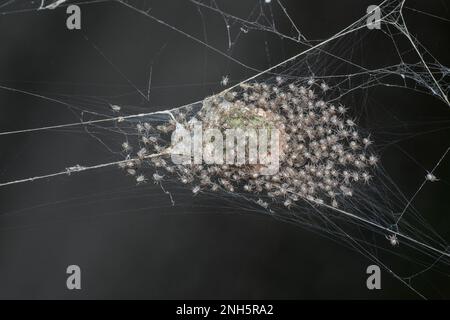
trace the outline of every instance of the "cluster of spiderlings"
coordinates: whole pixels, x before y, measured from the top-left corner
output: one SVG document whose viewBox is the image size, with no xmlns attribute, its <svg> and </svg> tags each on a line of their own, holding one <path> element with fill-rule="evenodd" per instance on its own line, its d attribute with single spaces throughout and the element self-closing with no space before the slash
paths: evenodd
<svg viewBox="0 0 450 320">
<path fill-rule="evenodd" d="M 346 116 L 347 108 L 323 101 L 329 89 L 325 83 L 318 84 L 312 81 L 302 84 L 284 84 L 280 78 L 274 84 L 260 83 L 242 84 L 238 89 L 205 99 L 202 109 L 193 117 L 189 117 L 185 111 L 174 114 L 175 119 L 159 124 L 139 123 L 136 127 L 139 139 L 138 151 L 133 153 L 128 142 L 124 143 L 123 148 L 130 161 L 121 165 L 129 174 L 135 176 L 138 183 L 145 182 L 143 163 L 157 169 L 152 178 L 159 183 L 166 175 L 174 177 L 182 183 L 191 185 L 194 194 L 204 190 L 245 193 L 254 197 L 256 202 L 266 208 L 270 206 L 270 200 L 288 207 L 299 201 L 309 200 L 315 203 L 325 203 L 338 208 L 340 199 L 352 196 L 355 188 L 362 184 L 369 183 L 372 171 L 377 162 L 377 156 L 370 152 L 371 139 L 360 135 L 355 121 Z M 176 129 L 176 121 L 188 127 L 194 120 L 201 121 L 204 127 L 219 127 L 224 129 L 241 126 L 261 128 L 272 126 L 280 130 L 280 157 L 279 172 L 273 175 L 260 175 L 258 165 L 198 164 L 176 165 L 171 163 L 170 156 L 164 152 L 170 149 L 170 134 Z M 146 156 L 155 153 L 160 155 L 147 159 Z"/>
</svg>

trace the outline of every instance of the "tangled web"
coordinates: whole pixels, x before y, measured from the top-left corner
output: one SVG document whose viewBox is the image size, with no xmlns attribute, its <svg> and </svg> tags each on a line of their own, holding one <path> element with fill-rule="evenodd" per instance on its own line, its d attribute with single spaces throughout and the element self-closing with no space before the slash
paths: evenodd
<svg viewBox="0 0 450 320">
<path fill-rule="evenodd" d="M 368 183 L 371 178 L 370 171 L 379 159 L 368 150 L 372 143 L 369 137 L 361 137 L 353 120 L 344 118 L 347 110 L 343 105 L 328 104 L 318 97 L 325 94 L 328 89 L 327 83 L 316 84 L 311 79 L 303 86 L 296 83 L 283 84 L 283 79 L 277 77 L 275 84 L 259 83 L 241 84 L 239 89 L 206 99 L 197 113 L 190 118 L 186 118 L 186 110 L 173 112 L 174 119 L 154 127 L 147 122 L 136 124 L 138 142 L 133 147 L 128 140 L 122 144 L 128 162 L 119 164 L 130 175 L 135 176 L 138 183 L 146 182 L 147 163 L 151 172 L 156 168 L 160 168 L 184 184 L 191 184 L 195 194 L 205 189 L 216 192 L 245 192 L 248 196 L 257 198 L 256 203 L 267 209 L 271 202 L 281 202 L 284 206 L 289 208 L 295 203 L 306 199 L 319 204 L 328 203 L 334 207 L 338 207 L 337 197 L 351 197 L 354 191 L 352 185 L 359 182 Z M 194 131 L 194 125 L 199 121 L 207 128 L 220 128 L 224 131 L 236 127 L 242 127 L 258 129 L 270 126 L 280 129 L 280 168 L 278 173 L 270 175 L 261 175 L 261 165 L 250 159 L 247 165 L 243 160 L 241 165 L 217 164 L 192 164 L 190 160 L 187 165 L 174 165 L 164 159 L 173 153 L 173 143 L 162 147 L 159 143 L 168 141 L 180 125 L 186 130 Z M 155 181 L 159 181 L 165 176 L 157 172 L 152 174 Z M 314 92 L 314 87 L 319 87 L 319 94 Z M 207 142 L 203 139 L 204 149 Z M 132 154 L 133 149 L 138 151 Z M 150 155 L 152 159 L 146 159 Z"/>
<path fill-rule="evenodd" d="M 241 76 L 232 85 L 227 74 L 216 82 L 223 88 L 196 102 L 165 110 L 137 113 L 112 99 L 100 107 L 87 109 L 72 103 L 63 103 L 81 117 L 79 122 L 0 133 L 5 136 L 48 130 L 68 130 L 83 126 L 89 135 L 98 140 L 116 157 L 113 161 L 91 165 L 71 164 L 61 171 L 0 183 L 0 187 L 117 166 L 137 184 L 153 182 L 165 192 L 173 203 L 177 198 L 166 186 L 174 183 L 187 186 L 195 194 L 226 197 L 240 204 L 244 203 L 278 219 L 300 225 L 338 239 L 377 263 L 419 295 L 424 295 L 415 289 L 413 280 L 432 269 L 448 277 L 450 252 L 447 242 L 433 230 L 412 204 L 428 183 L 443 183 L 444 177 L 436 177 L 436 171 L 447 161 L 448 145 L 432 166 L 422 173 L 422 182 L 412 195 L 405 195 L 384 165 L 383 151 L 403 138 L 370 124 L 374 112 L 366 104 L 370 88 L 392 88 L 404 92 L 410 91 L 431 96 L 448 108 L 448 82 L 449 68 L 443 65 L 409 32 L 404 16 L 405 12 L 427 13 L 407 6 L 409 1 L 386 0 L 379 4 L 381 29 L 374 31 L 367 28 L 368 13 L 327 39 L 309 39 L 290 16 L 288 6 L 281 1 L 256 1 L 246 17 L 227 12 L 227 5 L 215 0 L 195 1 L 189 3 L 200 12 L 205 31 L 209 20 L 222 22 L 225 27 L 226 41 L 224 50 L 190 34 L 154 14 L 148 1 L 116 1 L 122 6 L 202 46 L 250 73 L 250 77 Z M 261 175 L 261 165 L 195 164 L 173 164 L 170 159 L 174 146 L 171 137 L 179 128 L 192 129 L 198 121 L 205 127 L 218 128 L 222 131 L 242 125 L 256 129 L 275 127 L 280 130 L 280 166 L 277 174 Z M 298 53 L 261 71 L 243 62 L 233 53 L 251 32 L 269 35 L 303 48 Z M 394 49 L 399 63 L 373 67 L 365 66 L 353 60 L 351 50 L 341 50 L 351 36 L 360 39 L 372 32 L 381 32 Z M 76 2 L 68 1 L 23 4 L 15 1 L 8 1 L 0 5 L 0 14 L 60 8 Z M 399 275 L 379 258 L 379 251 L 389 252 L 417 265 L 419 269 L 410 275 Z M 148 101 L 151 94 L 151 80 L 145 90 L 129 82 L 135 93 Z M 55 101 L 59 99 L 3 86 L 2 89 Z M 112 144 L 100 139 L 99 130 L 113 137 Z M 270 47 L 266 42 L 265 47 L 270 61 Z M 415 132 L 407 138 L 422 134 Z M 446 18 L 433 17 L 447 22 Z M 358 99 L 356 92 L 362 92 Z"/>
</svg>

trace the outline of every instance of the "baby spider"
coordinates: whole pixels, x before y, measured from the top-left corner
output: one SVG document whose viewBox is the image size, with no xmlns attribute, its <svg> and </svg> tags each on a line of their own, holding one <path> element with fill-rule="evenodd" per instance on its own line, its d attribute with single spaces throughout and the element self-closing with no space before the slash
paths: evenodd
<svg viewBox="0 0 450 320">
<path fill-rule="evenodd" d="M 288 199 L 286 200 L 285 200 L 283 204 L 285 207 L 290 208 L 292 204 L 292 200 Z"/>
<path fill-rule="evenodd" d="M 347 112 L 347 108 L 346 108 L 343 106 L 339 106 L 338 108 L 338 112 L 342 115 L 343 115 Z"/>
<path fill-rule="evenodd" d="M 162 180 L 164 176 L 162 175 L 160 175 L 156 173 L 153 174 L 153 179 L 155 184 L 161 181 L 162 181 Z"/>
<path fill-rule="evenodd" d="M 146 177 L 142 174 L 141 174 L 137 176 L 136 179 L 137 184 L 142 184 L 147 182 L 147 181 Z"/>
<path fill-rule="evenodd" d="M 248 29 L 247 29 L 243 27 L 241 27 L 240 29 L 243 33 L 247 34 L 245 33 L 248 33 Z"/>
<path fill-rule="evenodd" d="M 137 153 L 138 158 L 142 160 L 146 157 L 147 153 L 147 149 L 145 148 L 141 148 Z"/>
<path fill-rule="evenodd" d="M 322 82 L 320 86 L 321 86 L 321 89 L 325 92 L 329 90 L 329 86 L 324 82 Z"/>
<path fill-rule="evenodd" d="M 364 183 L 368 183 L 372 177 L 367 172 L 363 172 L 362 174 L 362 178 L 364 182 Z"/>
<path fill-rule="evenodd" d="M 268 208 L 268 203 L 262 200 L 263 199 L 258 199 L 256 203 L 262 207 L 266 209 Z"/>
<path fill-rule="evenodd" d="M 370 165 L 375 166 L 378 162 L 378 157 L 374 155 L 372 155 L 368 158 L 370 159 L 368 160 Z"/>
<path fill-rule="evenodd" d="M 199 193 L 201 189 L 200 186 L 196 186 L 192 189 L 192 193 L 195 195 Z"/>
<path fill-rule="evenodd" d="M 279 85 L 283 84 L 284 80 L 282 77 L 278 76 L 277 75 L 276 80 L 277 84 Z"/>
<path fill-rule="evenodd" d="M 348 119 L 347 121 L 346 119 L 346 124 L 350 127 L 354 127 L 356 125 L 355 121 L 354 121 L 350 119 Z"/>
<path fill-rule="evenodd" d="M 440 180 L 435 176 L 435 175 L 430 172 L 428 174 L 427 172 L 426 179 L 427 180 L 431 182 L 435 182 Z"/>
<path fill-rule="evenodd" d="M 229 79 L 228 75 L 224 75 L 226 76 L 223 76 L 221 82 L 220 82 L 222 86 L 227 86 L 229 81 Z"/>
<path fill-rule="evenodd" d="M 128 168 L 130 169 L 127 169 L 127 172 L 128 174 L 133 176 L 136 175 L 136 170 L 132 168 Z"/>
<path fill-rule="evenodd" d="M 147 145 L 148 144 L 150 143 L 150 139 L 148 137 L 144 136 L 142 138 L 142 142 Z"/>
<path fill-rule="evenodd" d="M 120 162 L 118 165 L 119 168 L 121 169 L 125 169 L 127 167 L 127 163 L 125 162 Z"/>
<path fill-rule="evenodd" d="M 390 234 L 392 235 L 387 235 L 385 236 L 388 241 L 389 239 L 390 244 L 393 246 L 397 246 L 399 245 L 399 241 L 396 234 Z"/>
<path fill-rule="evenodd" d="M 122 149 L 126 152 L 128 152 L 132 150 L 132 148 L 130 144 L 128 143 L 130 142 L 125 141 L 127 142 L 123 142 L 122 145 Z"/>
<path fill-rule="evenodd" d="M 137 131 L 140 133 L 142 133 L 144 130 L 144 128 L 142 124 L 138 123 L 136 126 Z"/>
<path fill-rule="evenodd" d="M 111 108 L 113 112 L 119 112 L 121 109 L 121 107 L 117 105 L 110 105 L 110 109 Z"/>
<path fill-rule="evenodd" d="M 364 145 L 366 148 L 372 144 L 373 143 L 368 136 L 367 138 L 365 138 L 362 140 Z"/>
</svg>

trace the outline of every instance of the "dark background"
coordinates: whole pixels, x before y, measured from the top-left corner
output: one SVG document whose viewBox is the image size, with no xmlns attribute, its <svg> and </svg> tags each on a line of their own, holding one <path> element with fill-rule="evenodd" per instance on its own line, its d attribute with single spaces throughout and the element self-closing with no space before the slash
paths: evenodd
<svg viewBox="0 0 450 320">
<path fill-rule="evenodd" d="M 169 197 L 153 184 L 138 187 L 115 168 L 102 170 L 7 187 L 0 190 L 0 298 L 65 298 L 245 299 L 350 298 L 418 298 L 414 293 L 386 272 L 382 272 L 382 290 L 370 291 L 366 288 L 366 267 L 373 263 L 351 249 L 303 228 L 281 222 L 260 214 L 246 212 L 224 200 L 192 195 L 171 185 L 176 205 L 171 207 Z M 228 73 L 233 84 L 255 73 L 177 32 L 115 2 L 82 4 L 82 31 L 68 31 L 65 26 L 65 8 L 39 12 L 28 10 L 26 1 L 18 1 L 0 10 L 0 67 L 0 129 L 5 131 L 78 121 L 80 112 L 70 106 L 110 115 L 107 103 L 124 105 L 125 113 L 148 112 L 193 102 L 220 90 L 219 80 Z M 76 164 L 89 165 L 118 160 L 103 145 L 80 128 L 0 137 L 0 182 L 59 171 Z M 228 52 L 225 23 L 205 9 L 202 20 L 197 7 L 186 1 L 135 1 L 136 5 L 183 31 L 203 40 L 247 65 L 262 70 L 305 49 L 265 32 L 250 32 Z M 364 100 L 371 112 L 367 128 L 381 127 L 382 134 L 390 132 L 389 126 L 403 126 L 408 133 L 417 129 L 410 123 L 419 124 L 419 132 L 446 127 L 449 118 L 447 108 L 436 99 L 416 92 L 398 89 L 380 89 L 369 93 L 369 98 Z M 422 134 L 384 151 L 383 164 L 407 194 L 412 194 L 422 182 L 425 170 L 431 168 L 448 145 L 448 131 L 441 130 L 434 133 Z M 293 19 L 309 39 L 325 39 L 363 15 L 371 1 L 316 1 L 284 1 Z M 415 206 L 444 238 L 449 238 L 448 164 L 445 160 L 438 173 L 443 182 L 429 187 L 418 196 Z M 444 65 L 448 65 L 448 22 L 409 12 L 411 31 Z M 357 34 L 339 42 L 338 51 L 354 50 L 355 59 L 368 65 L 389 63 L 390 56 L 383 45 L 381 33 L 370 42 L 360 43 L 361 36 Z M 432 272 L 426 272 L 412 281 L 413 286 L 435 298 L 450 298 L 450 287 Z M 82 291 L 66 290 L 66 267 L 73 263 L 82 268 Z M 448 18 L 448 8 L 441 1 L 430 1 L 420 7 L 418 2 L 408 1 L 409 6 Z M 245 18 L 257 1 L 235 1 L 225 6 L 227 11 Z M 142 98 L 130 83 L 145 91 L 150 67 L 152 66 L 152 88 L 149 102 Z M 54 98 L 63 104 L 6 89 L 13 88 Z M 395 269 L 400 275 L 407 275 L 410 271 L 407 262 Z M 107 141 L 110 137 L 100 132 L 99 137 Z"/>
</svg>

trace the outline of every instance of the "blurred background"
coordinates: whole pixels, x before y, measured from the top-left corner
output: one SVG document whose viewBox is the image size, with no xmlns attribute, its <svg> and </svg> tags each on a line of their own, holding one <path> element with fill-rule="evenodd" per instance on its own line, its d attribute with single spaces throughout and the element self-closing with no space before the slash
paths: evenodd
<svg viewBox="0 0 450 320">
<path fill-rule="evenodd" d="M 402 299 L 419 297 L 386 271 L 382 271 L 382 290 L 368 290 L 366 286 L 366 267 L 374 263 L 353 250 L 310 230 L 242 209 L 239 203 L 200 195 L 192 198 L 191 192 L 172 184 L 166 188 L 173 193 L 175 207 L 159 186 L 151 184 L 139 186 L 115 168 L 111 168 L 0 188 L 0 298 L 53 299 L 335 299 Z M 54 10 L 31 10 L 37 6 L 30 1 L 0 1 L 0 132 L 80 121 L 93 118 L 86 111 L 110 115 L 109 104 L 121 105 L 125 114 L 156 111 L 191 103 L 222 90 L 221 77 L 228 76 L 232 85 L 307 48 L 271 32 L 246 29 L 245 24 L 233 23 L 230 29 L 233 41 L 241 29 L 237 42 L 229 43 L 226 12 L 248 21 L 260 16 L 257 10 L 264 10 L 267 26 L 276 21 L 276 28 L 285 34 L 294 34 L 287 18 L 278 11 L 270 12 L 263 0 L 208 2 L 217 12 L 189 1 L 132 1 L 133 6 L 143 12 L 113 1 L 103 1 L 80 4 L 82 30 L 67 30 L 66 25 L 67 14 L 64 5 Z M 384 137 L 392 137 L 392 145 L 384 138 L 383 165 L 406 195 L 412 195 L 422 182 L 427 169 L 432 168 L 448 146 L 449 109 L 434 97 L 404 89 L 377 87 L 370 91 L 347 96 L 346 105 L 358 112 L 366 109 L 363 125 Z M 120 148 L 121 141 L 101 131 L 94 138 L 81 128 L 0 136 L 0 182 L 61 171 L 76 164 L 91 165 L 119 160 L 103 143 Z M 281 1 L 307 39 L 326 39 L 365 14 L 367 7 L 378 1 Z M 413 204 L 444 239 L 450 239 L 449 164 L 447 159 L 435 174 L 443 181 L 426 187 Z M 335 52 L 369 67 L 398 63 L 398 58 L 385 47 L 383 30 L 374 30 L 368 40 L 357 33 L 331 46 Z M 448 21 L 407 9 L 406 16 L 410 33 L 415 35 L 443 65 L 449 65 Z M 411 285 L 433 298 L 450 298 L 450 287 L 440 279 L 448 277 L 448 270 L 443 273 L 428 271 L 413 279 Z M 449 19 L 448 7 L 441 1 L 406 1 L 408 6 Z M 74 263 L 82 269 L 82 290 L 69 291 L 66 287 L 66 268 Z M 407 262 L 392 261 L 380 254 L 380 259 L 403 277 L 414 272 Z M 311 68 L 335 68 L 320 56 Z M 151 74 L 150 96 L 145 97 L 136 90 L 146 93 Z M 164 21 L 165 25 L 143 14 L 147 9 L 149 14 Z M 402 133 L 415 138 L 396 142 Z"/>
</svg>

